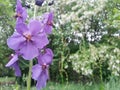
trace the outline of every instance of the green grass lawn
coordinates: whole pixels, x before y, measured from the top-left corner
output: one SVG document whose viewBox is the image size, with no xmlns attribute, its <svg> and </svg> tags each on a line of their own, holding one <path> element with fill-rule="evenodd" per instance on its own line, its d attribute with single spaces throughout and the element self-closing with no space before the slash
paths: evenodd
<svg viewBox="0 0 120 90">
<path fill-rule="evenodd" d="M 61 84 L 53 82 L 50 82 L 46 85 L 48 86 L 41 90 L 120 90 L 120 81 L 114 82 L 116 81 L 111 81 L 107 83 L 95 84 L 89 84 L 91 83 L 84 85 L 77 83 L 76 85 L 75 83 Z M 15 84 L 11 85 L 6 85 L 8 84 L 4 85 L 0 85 L 0 90 L 26 90 L 26 88 L 24 87 L 20 87 L 20 86 Z M 0 78 L 0 82 L 9 81 L 13 81 L 16 79 L 12 78 Z M 34 87 L 32 87 L 31 90 L 36 90 L 36 88 Z"/>
</svg>

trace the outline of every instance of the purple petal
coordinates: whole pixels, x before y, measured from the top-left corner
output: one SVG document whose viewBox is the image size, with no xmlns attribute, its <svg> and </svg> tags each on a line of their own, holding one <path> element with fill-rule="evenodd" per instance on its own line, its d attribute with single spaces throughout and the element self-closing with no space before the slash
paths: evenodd
<svg viewBox="0 0 120 90">
<path fill-rule="evenodd" d="M 18 65 L 18 55 L 16 54 L 12 56 L 11 54 L 12 58 L 13 57 L 6 65 L 6 67 L 12 67 L 15 71 L 15 75 L 17 76 L 21 76 L 21 71 Z"/>
<path fill-rule="evenodd" d="M 21 48 L 23 43 L 24 43 L 25 39 L 25 38 L 20 35 L 19 33 L 15 32 L 14 33 L 11 37 L 7 39 L 7 44 L 9 47 L 10 48 L 14 50 L 17 50 Z"/>
<path fill-rule="evenodd" d="M 17 17 L 19 18 L 16 18 L 16 26 L 21 23 L 23 23 L 23 19 L 21 17 Z M 15 26 L 15 28 L 16 28 L 16 27 Z"/>
<path fill-rule="evenodd" d="M 15 76 L 21 76 L 21 71 L 18 65 L 18 62 L 15 62 L 12 66 L 12 67 L 15 71 Z"/>
<path fill-rule="evenodd" d="M 45 54 L 40 54 L 38 57 L 38 63 L 40 64 L 44 64 L 44 63 L 48 65 L 52 63 L 53 55 L 53 54 L 52 50 L 48 48 L 48 49 L 45 50 Z"/>
<path fill-rule="evenodd" d="M 28 31 L 27 25 L 24 23 L 17 23 L 16 26 L 16 30 L 18 33 L 23 35 L 23 33 Z"/>
<path fill-rule="evenodd" d="M 42 71 L 42 67 L 38 64 L 37 64 L 33 66 L 32 69 L 32 77 L 34 80 L 38 80 L 39 77 Z"/>
<path fill-rule="evenodd" d="M 44 33 L 51 34 L 52 32 L 52 28 L 53 16 L 53 12 L 49 12 L 51 13 L 45 13 L 43 17 L 44 29 L 42 29 L 46 32 Z"/>
<path fill-rule="evenodd" d="M 18 13 L 22 13 L 23 11 L 21 3 L 21 0 L 17 0 L 16 9 L 17 14 Z"/>
<path fill-rule="evenodd" d="M 10 67 L 11 66 L 17 61 L 18 61 L 18 55 L 16 53 L 11 60 L 6 64 L 6 67 Z"/>
<path fill-rule="evenodd" d="M 48 54 L 51 55 L 53 57 L 54 56 L 53 52 L 49 47 L 48 49 L 47 47 L 46 52 L 50 53 Z"/>
<path fill-rule="evenodd" d="M 21 48 L 20 53 L 21 53 L 23 58 L 27 60 L 31 60 L 36 57 L 37 57 L 39 53 L 38 48 L 36 48 L 34 44 L 31 42 L 26 42 L 26 44 Z"/>
<path fill-rule="evenodd" d="M 37 34 L 41 32 L 42 25 L 39 21 L 35 20 L 32 20 L 29 24 L 28 26 L 30 31 L 32 34 L 33 35 Z"/>
<path fill-rule="evenodd" d="M 54 18 L 53 12 L 50 12 L 49 14 L 48 21 L 52 22 L 53 20 L 53 16 Z"/>
<path fill-rule="evenodd" d="M 43 22 L 45 25 L 48 21 L 51 22 L 53 21 L 53 16 L 54 18 L 53 12 L 49 12 L 51 13 L 45 13 L 43 16 Z"/>
<path fill-rule="evenodd" d="M 37 82 L 36 86 L 37 90 L 41 90 L 42 88 L 46 86 L 46 83 L 49 77 L 48 78 L 48 74 L 47 70 L 44 70 L 39 77 L 37 81 Z"/>
<path fill-rule="evenodd" d="M 23 8 L 23 11 L 22 16 L 24 22 L 27 18 L 27 12 L 25 8 Z"/>
<path fill-rule="evenodd" d="M 41 33 L 37 35 L 32 37 L 32 40 L 34 44 L 36 47 L 41 49 L 49 43 L 47 36 L 45 33 Z"/>
<path fill-rule="evenodd" d="M 17 0 L 16 11 L 17 19 L 17 23 L 20 23 L 21 21 L 24 22 L 26 20 L 27 16 L 27 12 L 25 8 L 23 6 L 22 8 L 21 1 L 19 0 Z"/>
<path fill-rule="evenodd" d="M 45 33 L 47 34 L 51 34 L 52 32 L 52 26 L 48 25 L 45 25 L 44 28 Z"/>
<path fill-rule="evenodd" d="M 47 23 L 49 15 L 49 13 L 45 13 L 43 16 L 43 19 L 42 21 L 45 25 Z"/>
</svg>

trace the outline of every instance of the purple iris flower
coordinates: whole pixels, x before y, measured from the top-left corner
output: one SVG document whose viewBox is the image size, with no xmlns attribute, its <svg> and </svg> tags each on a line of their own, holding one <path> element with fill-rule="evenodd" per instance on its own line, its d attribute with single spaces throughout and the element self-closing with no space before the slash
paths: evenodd
<svg viewBox="0 0 120 90">
<path fill-rule="evenodd" d="M 27 60 L 31 60 L 37 56 L 39 55 L 39 49 L 41 49 L 49 43 L 48 38 L 47 40 L 47 35 L 43 32 L 41 32 L 41 23 L 38 21 L 35 20 L 31 21 L 28 25 L 27 27 L 27 25 L 23 23 L 19 23 L 16 27 L 16 32 L 14 32 L 14 33 L 9 39 L 8 37 L 7 44 L 11 49 L 15 50 L 19 50 L 21 54 L 22 57 Z"/>
<path fill-rule="evenodd" d="M 17 53 L 15 54 L 11 54 L 10 59 L 10 60 L 6 65 L 6 67 L 12 67 L 15 71 L 15 76 L 21 76 L 21 71 L 18 64 L 18 54 Z"/>
<path fill-rule="evenodd" d="M 49 78 L 49 73 L 48 72 L 49 66 L 52 62 L 53 57 L 53 53 L 51 49 L 47 48 L 49 49 L 46 49 L 41 53 L 40 54 L 38 57 L 38 64 L 34 65 L 32 68 L 32 78 L 35 80 L 37 80 L 37 82 L 36 86 L 37 90 L 42 90 L 40 89 L 46 86 L 46 83 Z"/>
<path fill-rule="evenodd" d="M 52 33 L 53 21 L 53 12 L 49 12 L 51 13 L 45 13 L 43 16 L 43 20 L 42 21 L 44 25 L 43 31 L 44 29 L 45 33 L 50 34 Z"/>
<path fill-rule="evenodd" d="M 15 18 L 16 16 L 17 22 L 15 23 L 20 23 L 25 21 L 27 17 L 27 12 L 25 8 L 23 6 L 22 8 L 21 1 L 19 0 L 17 0 L 16 9 L 16 13 Z"/>
</svg>

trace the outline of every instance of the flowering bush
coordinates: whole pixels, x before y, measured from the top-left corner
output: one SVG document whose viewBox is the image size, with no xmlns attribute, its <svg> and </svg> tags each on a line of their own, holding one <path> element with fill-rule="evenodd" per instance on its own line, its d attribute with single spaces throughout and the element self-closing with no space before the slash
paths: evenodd
<svg viewBox="0 0 120 90">
<path fill-rule="evenodd" d="M 113 76 L 120 76 L 120 71 L 119 64 L 120 66 L 119 58 L 119 54 L 120 50 L 117 48 L 112 48 L 109 46 L 103 46 L 105 45 L 96 48 L 95 46 L 91 45 L 90 46 L 90 47 L 84 50 L 82 48 L 82 51 L 78 51 L 77 53 L 73 54 L 69 57 L 69 62 L 72 62 L 73 68 L 76 72 L 81 73 L 83 74 L 81 75 L 89 76 L 93 76 L 96 74 L 94 73 L 99 73 L 98 76 L 101 75 L 104 79 L 106 78 L 107 80 L 108 76 L 105 75 L 109 75 L 110 77 L 111 73 Z M 95 70 L 97 69 L 98 71 L 96 72 Z"/>
<path fill-rule="evenodd" d="M 79 76 L 83 75 L 87 75 L 89 77 L 93 80 L 93 76 L 98 77 L 98 79 L 107 79 L 110 75 L 116 76 L 115 74 L 111 74 L 115 71 L 109 68 L 112 67 L 108 62 L 112 62 L 111 57 L 112 56 L 114 55 L 115 61 L 119 62 L 120 60 L 119 59 L 120 57 L 116 56 L 114 52 L 113 53 L 113 49 L 117 48 L 119 51 L 119 35 L 120 37 L 119 30 L 119 25 L 113 22 L 114 21 L 116 22 L 119 17 L 117 16 L 119 12 L 119 7 L 120 6 L 116 7 L 117 2 L 116 1 L 108 0 L 89 0 L 85 1 L 73 0 L 62 0 L 62 2 L 59 0 L 54 2 L 56 3 L 52 6 L 56 13 L 56 23 L 55 25 L 57 30 L 53 32 L 54 34 L 52 41 L 54 42 L 51 46 L 56 47 L 54 51 L 56 52 L 55 57 L 55 61 L 54 59 L 53 65 L 55 64 L 59 65 L 59 71 L 61 76 L 59 77 L 67 77 L 67 75 L 70 79 L 72 75 L 74 75 L 68 72 L 72 72 L 76 71 L 79 75 Z M 105 54 L 109 55 L 107 59 Z M 114 66 L 119 68 L 117 64 Z M 115 36 L 117 32 L 118 36 Z M 114 18 L 117 17 L 117 19 Z M 117 74 L 120 72 L 116 71 L 118 72 Z M 62 72 L 63 76 L 61 74 Z"/>
</svg>

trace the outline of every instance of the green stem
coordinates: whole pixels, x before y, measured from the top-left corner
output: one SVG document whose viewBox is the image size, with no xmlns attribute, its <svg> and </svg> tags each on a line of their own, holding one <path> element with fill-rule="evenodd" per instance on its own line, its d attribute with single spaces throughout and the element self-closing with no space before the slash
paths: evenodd
<svg viewBox="0 0 120 90">
<path fill-rule="evenodd" d="M 31 84 L 31 72 L 33 64 L 33 60 L 30 60 L 29 65 L 29 71 L 27 81 L 27 90 L 30 90 Z"/>
<path fill-rule="evenodd" d="M 37 7 L 38 6 L 34 5 L 34 20 L 36 16 Z"/>
</svg>

